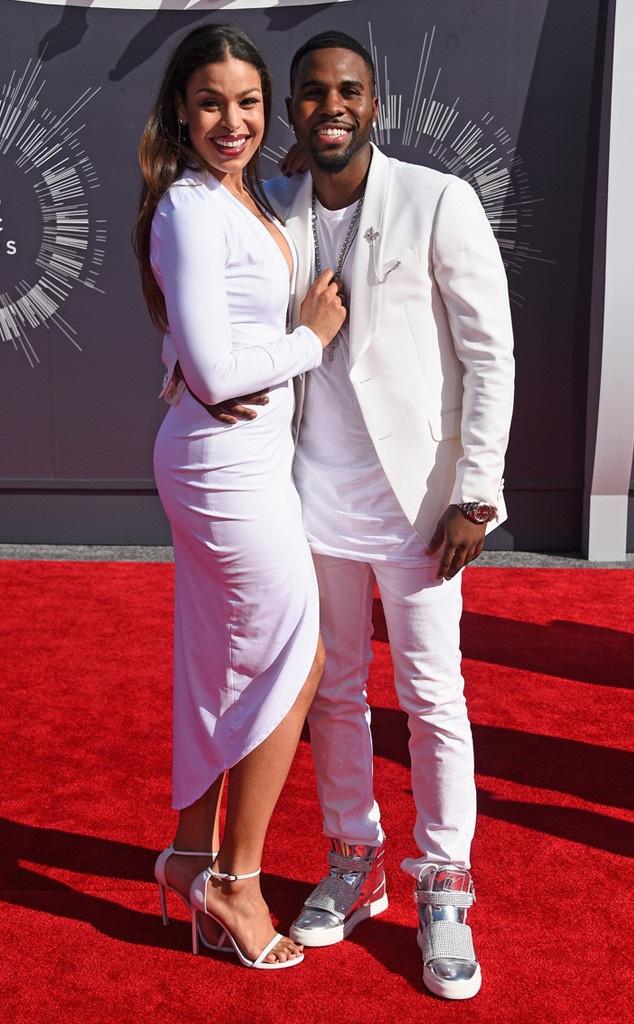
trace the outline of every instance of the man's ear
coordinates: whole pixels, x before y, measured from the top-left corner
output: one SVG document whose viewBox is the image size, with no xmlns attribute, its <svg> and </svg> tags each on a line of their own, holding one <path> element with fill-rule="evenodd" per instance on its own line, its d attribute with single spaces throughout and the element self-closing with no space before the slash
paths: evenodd
<svg viewBox="0 0 634 1024">
<path fill-rule="evenodd" d="M 294 127 L 292 119 L 292 97 L 286 97 L 285 101 L 286 105 L 289 127 L 294 131 Z"/>
</svg>

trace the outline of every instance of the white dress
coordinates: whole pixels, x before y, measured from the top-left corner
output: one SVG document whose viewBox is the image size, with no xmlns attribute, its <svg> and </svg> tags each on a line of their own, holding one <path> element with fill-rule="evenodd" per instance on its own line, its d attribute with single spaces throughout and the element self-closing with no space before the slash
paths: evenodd
<svg viewBox="0 0 634 1024">
<path fill-rule="evenodd" d="M 278 245 L 263 225 L 215 178 L 188 173 L 161 199 L 152 225 L 151 260 L 155 275 L 164 293 L 174 348 L 189 386 L 204 402 L 212 404 L 269 386 L 269 405 L 257 409 L 257 419 L 228 426 L 217 421 L 185 390 L 169 410 L 156 439 L 154 462 L 158 491 L 172 527 L 175 567 L 173 807 L 180 810 L 198 799 L 218 776 L 260 744 L 289 712 L 310 670 L 318 638 L 318 597 L 312 562 L 302 526 L 300 504 L 291 476 L 293 391 L 292 376 L 321 364 L 321 343 L 306 326 L 285 334 L 290 272 Z"/>
</svg>

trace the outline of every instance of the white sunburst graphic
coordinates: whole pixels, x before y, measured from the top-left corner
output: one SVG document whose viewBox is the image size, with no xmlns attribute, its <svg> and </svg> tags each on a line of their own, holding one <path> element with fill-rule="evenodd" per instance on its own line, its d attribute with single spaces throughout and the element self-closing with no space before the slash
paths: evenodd
<svg viewBox="0 0 634 1024">
<path fill-rule="evenodd" d="M 498 242 L 508 276 L 519 275 L 527 260 L 547 261 L 538 250 L 532 248 L 528 239 L 532 226 L 533 207 L 537 201 L 531 194 L 530 185 L 512 136 L 503 126 L 498 126 L 493 112 L 487 111 L 477 120 L 461 114 L 459 97 L 451 101 L 443 100 L 440 87 L 442 68 L 432 64 L 432 52 L 436 26 L 424 35 L 416 75 L 406 104 L 402 93 L 393 89 L 386 57 L 381 57 L 372 37 L 372 25 L 368 23 L 370 49 L 377 72 L 377 86 L 380 100 L 375 137 L 378 145 L 389 147 L 396 139 L 404 147 L 421 148 L 438 168 L 458 176 L 469 182 L 478 194 Z M 523 305 L 523 296 L 509 286 L 511 301 Z"/>
<path fill-rule="evenodd" d="M 23 353 L 32 367 L 40 361 L 31 336 L 40 326 L 55 327 L 78 349 L 77 332 L 62 315 L 62 308 L 76 283 L 98 291 L 97 280 L 104 257 L 106 234 L 105 221 L 93 217 L 88 194 L 99 186 L 97 175 L 78 138 L 85 125 L 77 123 L 78 114 L 99 90 L 87 89 L 63 113 L 56 113 L 44 104 L 42 96 L 45 80 L 41 79 L 42 61 L 28 62 L 22 75 L 15 70 L 0 91 L 0 341 Z"/>
<path fill-rule="evenodd" d="M 376 69 L 379 109 L 373 139 L 388 155 L 397 146 L 404 159 L 409 159 L 403 150 L 418 150 L 425 156 L 419 162 L 456 175 L 468 181 L 478 194 L 497 239 L 510 282 L 509 293 L 514 305 L 523 305 L 524 297 L 512 286 L 528 260 L 551 262 L 529 244 L 535 202 L 515 141 L 507 129 L 497 124 L 493 112 L 487 111 L 477 120 L 462 113 L 459 97 L 450 100 L 443 96 L 442 69 L 432 60 L 435 26 L 424 33 L 418 65 L 413 76 L 411 66 L 399 66 L 396 79 L 390 75 L 388 57 L 380 52 L 373 40 L 372 25 L 368 22 L 369 48 Z M 284 153 L 264 150 L 264 156 L 277 163 Z"/>
</svg>

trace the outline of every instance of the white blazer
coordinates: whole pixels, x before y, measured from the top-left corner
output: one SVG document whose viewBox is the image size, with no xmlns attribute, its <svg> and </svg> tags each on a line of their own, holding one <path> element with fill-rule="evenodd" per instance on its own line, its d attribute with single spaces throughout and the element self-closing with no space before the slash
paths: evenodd
<svg viewBox="0 0 634 1024">
<path fill-rule="evenodd" d="M 512 330 L 506 277 L 498 246 L 476 192 L 460 178 L 388 158 L 374 146 L 353 260 L 349 313 L 350 377 L 369 433 L 390 484 L 407 517 L 426 544 L 430 540 L 438 520 L 449 504 L 476 499 L 498 506 L 498 524 L 506 518 L 502 492 L 504 458 L 512 413 L 513 377 Z M 301 301 L 309 286 L 313 268 L 313 240 L 311 224 L 311 178 L 309 174 L 265 182 L 268 196 L 291 234 L 298 251 L 299 264 L 292 304 L 292 325 L 298 324 Z M 297 411 L 301 417 L 303 394 L 300 382 Z"/>
</svg>

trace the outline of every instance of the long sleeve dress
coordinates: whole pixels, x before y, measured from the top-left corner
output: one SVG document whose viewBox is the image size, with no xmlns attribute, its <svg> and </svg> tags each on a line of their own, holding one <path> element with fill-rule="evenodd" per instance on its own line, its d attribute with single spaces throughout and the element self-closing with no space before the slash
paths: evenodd
<svg viewBox="0 0 634 1024">
<path fill-rule="evenodd" d="M 160 201 L 152 224 L 151 257 L 153 271 L 165 297 L 173 346 L 190 389 L 207 404 L 269 387 L 269 405 L 257 409 L 257 419 L 229 425 L 216 421 L 186 389 L 168 410 L 155 442 L 154 465 L 158 491 L 172 528 L 175 570 L 173 805 L 177 810 L 192 804 L 224 770 L 229 769 L 260 744 L 289 712 L 309 672 L 318 638 L 318 595 L 310 554 L 302 527 L 300 504 L 291 476 L 293 392 L 292 377 L 321 363 L 321 343 L 307 326 L 286 334 L 289 270 L 281 250 L 266 228 L 215 178 L 188 171 Z"/>
</svg>

